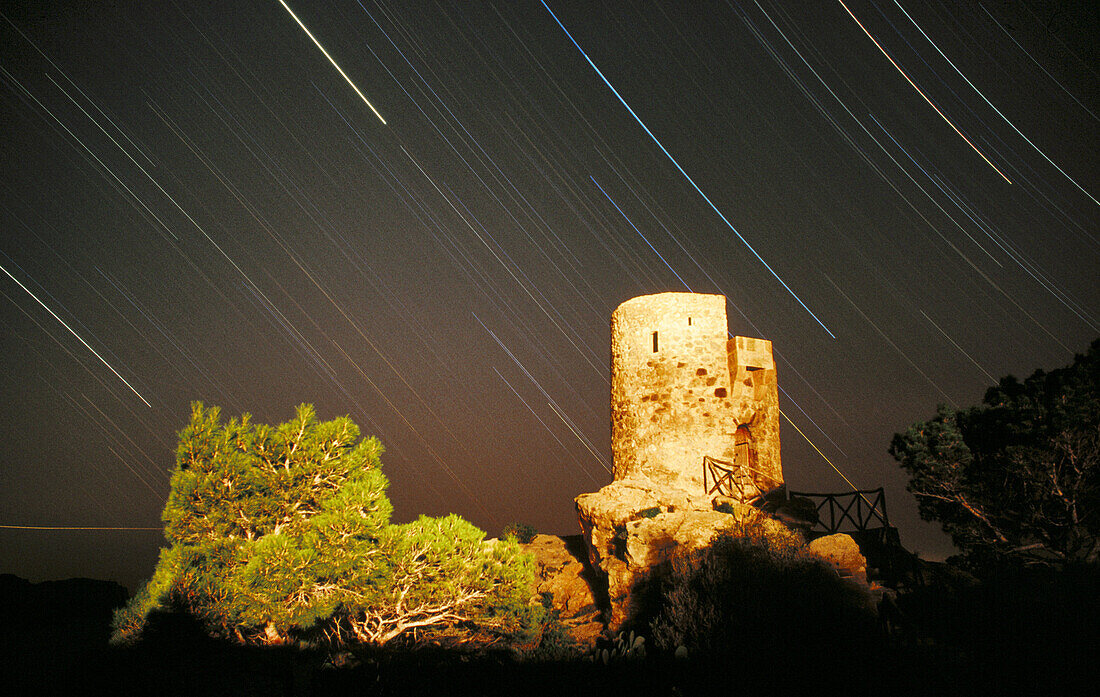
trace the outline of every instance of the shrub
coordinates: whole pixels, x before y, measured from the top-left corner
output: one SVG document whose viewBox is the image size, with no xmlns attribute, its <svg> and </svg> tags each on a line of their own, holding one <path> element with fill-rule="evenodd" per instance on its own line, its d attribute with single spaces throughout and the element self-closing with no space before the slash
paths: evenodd
<svg viewBox="0 0 1100 697">
<path fill-rule="evenodd" d="M 656 647 L 671 654 L 681 646 L 704 655 L 722 656 L 807 648 L 828 644 L 841 646 L 870 637 L 875 625 L 862 591 L 842 581 L 835 572 L 807 553 L 798 535 L 783 528 L 768 525 L 761 515 L 745 521 L 742 528 L 719 533 L 709 547 L 676 555 L 657 581 L 655 592 L 656 615 L 649 625 Z"/>
<path fill-rule="evenodd" d="M 521 544 L 530 544 L 538 533 L 535 527 L 524 523 L 512 522 L 505 525 L 500 534 L 500 539 L 506 539 L 511 537 Z"/>
</svg>

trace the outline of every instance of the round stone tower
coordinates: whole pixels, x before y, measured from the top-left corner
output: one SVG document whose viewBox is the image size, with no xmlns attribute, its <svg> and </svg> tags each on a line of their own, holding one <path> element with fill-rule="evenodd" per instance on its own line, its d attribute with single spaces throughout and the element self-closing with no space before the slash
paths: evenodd
<svg viewBox="0 0 1100 697">
<path fill-rule="evenodd" d="M 613 470 L 616 481 L 640 472 L 659 485 L 678 488 L 693 494 L 704 494 L 703 456 L 743 464 L 752 471 L 757 490 L 765 491 L 783 483 L 779 457 L 777 380 L 769 340 L 728 337 L 725 296 L 671 292 L 632 298 L 619 306 L 611 316 L 611 395 Z"/>
</svg>

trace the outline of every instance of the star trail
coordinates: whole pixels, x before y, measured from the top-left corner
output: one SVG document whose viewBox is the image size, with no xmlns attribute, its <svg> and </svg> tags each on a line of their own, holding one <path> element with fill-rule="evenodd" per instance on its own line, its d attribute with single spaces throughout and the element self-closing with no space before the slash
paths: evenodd
<svg viewBox="0 0 1100 697">
<path fill-rule="evenodd" d="M 952 552 L 938 528 L 919 520 L 903 474 L 886 452 L 892 434 L 934 413 L 937 404 L 974 405 L 997 377 L 1065 366 L 1100 333 L 1096 10 L 1089 3 L 857 0 L 811 3 L 763 0 L 682 2 L 247 0 L 240 2 L 0 3 L 0 164 L 0 303 L 4 449 L 0 461 L 0 570 L 36 579 L 88 576 L 135 583 L 153 569 L 176 438 L 194 399 L 271 424 L 288 419 L 299 402 L 314 403 L 322 419 L 346 414 L 382 442 L 396 520 L 456 511 L 493 535 L 513 520 L 556 534 L 579 533 L 571 499 L 609 482 L 609 318 L 614 307 L 636 295 L 686 289 L 727 295 L 731 332 L 773 340 L 780 378 L 784 475 L 795 490 L 831 491 L 884 486 L 904 544 L 936 559 Z"/>
</svg>

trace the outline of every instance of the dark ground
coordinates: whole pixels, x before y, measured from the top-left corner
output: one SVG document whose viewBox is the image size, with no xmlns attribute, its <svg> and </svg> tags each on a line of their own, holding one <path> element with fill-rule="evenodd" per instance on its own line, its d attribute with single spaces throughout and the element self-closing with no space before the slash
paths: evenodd
<svg viewBox="0 0 1100 697">
<path fill-rule="evenodd" d="M 8 574 L 0 577 L 0 619 L 3 629 L 1 683 L 11 695 L 227 695 L 275 697 L 285 695 L 650 695 L 784 694 L 909 695 L 1069 695 L 1094 693 L 1100 645 L 1096 618 L 1095 574 L 1076 579 L 1056 593 L 1016 586 L 938 589 L 935 584 L 899 603 L 916 626 L 869 643 L 839 636 L 834 644 L 798 643 L 749 648 L 723 657 L 680 659 L 652 655 L 640 661 L 613 661 L 608 665 L 583 660 L 545 663 L 516 661 L 507 654 L 476 656 L 428 651 L 364 655 L 337 669 L 317 657 L 288 648 L 266 649 L 235 646 L 206 638 L 187 617 L 161 616 L 138 647 L 112 648 L 107 643 L 111 610 L 125 601 L 125 589 L 113 583 L 83 579 L 33 584 Z"/>
</svg>

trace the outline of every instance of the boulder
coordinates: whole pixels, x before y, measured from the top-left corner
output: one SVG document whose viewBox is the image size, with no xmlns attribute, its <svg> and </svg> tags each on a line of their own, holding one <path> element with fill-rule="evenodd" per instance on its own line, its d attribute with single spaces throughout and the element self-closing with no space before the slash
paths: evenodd
<svg viewBox="0 0 1100 697">
<path fill-rule="evenodd" d="M 841 578 L 848 579 L 864 587 L 868 587 L 866 560 L 854 539 L 848 535 L 839 533 L 818 538 L 812 541 L 807 548 L 809 552 L 823 561 L 835 570 Z"/>
<path fill-rule="evenodd" d="M 614 553 L 618 528 L 627 522 L 660 512 L 665 513 L 680 510 L 711 510 L 712 506 L 709 498 L 691 495 L 680 489 L 661 488 L 645 476 L 641 475 L 614 481 L 597 492 L 582 494 L 575 499 L 580 524 L 586 540 L 589 544 L 589 557 L 593 567 L 599 567 L 601 559 Z"/>
</svg>

